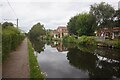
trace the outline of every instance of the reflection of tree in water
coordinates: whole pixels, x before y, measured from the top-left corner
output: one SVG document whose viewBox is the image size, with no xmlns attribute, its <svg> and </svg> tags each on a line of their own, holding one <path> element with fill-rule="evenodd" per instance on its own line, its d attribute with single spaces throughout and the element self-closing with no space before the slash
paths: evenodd
<svg viewBox="0 0 120 80">
<path fill-rule="evenodd" d="M 44 41 L 36 39 L 37 40 L 31 40 L 34 50 L 39 53 L 42 51 L 44 51 L 44 47 L 45 45 Z"/>
<path fill-rule="evenodd" d="M 113 49 L 109 48 L 111 49 L 105 48 L 99 47 L 101 48 L 97 48 L 95 51 L 96 54 L 97 52 L 97 54 L 107 58 L 112 59 L 119 61 L 120 61 L 120 50 L 118 49 Z"/>
<path fill-rule="evenodd" d="M 89 53 L 84 53 L 77 48 L 71 48 L 73 49 L 69 49 L 69 51 L 67 55 L 67 57 L 70 63 L 71 64 L 78 68 L 83 70 L 86 71 L 87 69 L 91 71 L 91 69 L 95 68 L 95 63 L 96 65 L 95 59 L 96 61 L 97 57 Z"/>
<path fill-rule="evenodd" d="M 79 49 L 76 47 L 74 48 L 69 48 L 69 52 L 67 53 L 67 57 L 69 61 L 69 63 L 77 68 L 82 70 L 88 72 L 90 78 L 112 78 L 114 76 L 118 78 L 120 78 L 120 63 L 118 62 L 114 62 L 110 63 L 106 61 L 100 61 L 97 57 L 97 56 L 93 54 L 88 52 L 84 52 Z"/>
</svg>

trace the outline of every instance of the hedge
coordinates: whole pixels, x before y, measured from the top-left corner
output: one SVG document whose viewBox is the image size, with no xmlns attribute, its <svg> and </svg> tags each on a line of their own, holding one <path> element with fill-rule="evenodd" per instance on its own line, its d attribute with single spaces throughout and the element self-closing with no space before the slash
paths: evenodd
<svg viewBox="0 0 120 80">
<path fill-rule="evenodd" d="M 8 55 L 8 53 L 16 49 L 16 48 L 21 42 L 24 38 L 24 34 L 22 33 L 16 28 L 12 26 L 8 26 L 7 28 L 2 28 L 2 56 L 3 62 L 4 60 Z"/>
</svg>

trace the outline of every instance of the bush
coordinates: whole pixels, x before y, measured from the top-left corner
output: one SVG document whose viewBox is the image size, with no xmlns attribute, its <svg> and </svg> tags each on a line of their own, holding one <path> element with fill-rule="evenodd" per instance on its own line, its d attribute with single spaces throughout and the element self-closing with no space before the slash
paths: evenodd
<svg viewBox="0 0 120 80">
<path fill-rule="evenodd" d="M 82 36 L 78 39 L 77 43 L 83 45 L 96 45 L 96 39 L 95 41 L 94 37 Z"/>
<path fill-rule="evenodd" d="M 16 48 L 21 42 L 24 38 L 24 34 L 20 33 L 20 31 L 16 28 L 12 26 L 8 26 L 4 28 L 2 28 L 2 56 L 3 60 L 7 57 L 8 53 L 16 49 Z"/>
<path fill-rule="evenodd" d="M 120 40 L 113 42 L 113 46 L 117 48 L 120 48 Z"/>
<path fill-rule="evenodd" d="M 75 36 L 71 35 L 73 36 L 66 36 L 63 38 L 63 42 L 67 42 L 74 43 L 76 42 Z"/>
</svg>

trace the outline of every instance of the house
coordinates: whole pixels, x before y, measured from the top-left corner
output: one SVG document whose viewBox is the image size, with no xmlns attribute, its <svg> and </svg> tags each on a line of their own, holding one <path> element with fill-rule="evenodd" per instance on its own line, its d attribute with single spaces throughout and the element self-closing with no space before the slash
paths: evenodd
<svg viewBox="0 0 120 80">
<path fill-rule="evenodd" d="M 115 27 L 111 28 L 101 28 L 97 30 L 96 35 L 97 36 L 107 38 L 116 39 L 114 38 L 120 39 L 120 27 Z"/>
<path fill-rule="evenodd" d="M 54 29 L 51 35 L 52 37 L 56 39 L 57 38 L 62 39 L 60 38 L 64 38 L 63 37 L 68 35 L 68 32 L 67 27 L 59 26 L 55 31 Z"/>
</svg>

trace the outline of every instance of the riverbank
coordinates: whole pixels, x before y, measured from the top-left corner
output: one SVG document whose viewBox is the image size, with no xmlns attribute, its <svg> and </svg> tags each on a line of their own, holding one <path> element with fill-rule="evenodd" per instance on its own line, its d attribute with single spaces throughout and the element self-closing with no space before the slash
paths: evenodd
<svg viewBox="0 0 120 80">
<path fill-rule="evenodd" d="M 116 48 L 120 48 L 120 40 L 107 40 L 109 39 L 102 41 L 97 41 L 97 46 L 103 47 Z"/>
<path fill-rule="evenodd" d="M 102 47 L 115 48 L 120 48 L 120 40 L 116 39 L 112 40 L 107 39 L 103 40 L 98 40 L 97 41 L 96 36 L 82 36 L 78 38 L 75 38 L 75 36 L 67 36 L 63 38 L 63 42 L 67 43 L 65 42 L 73 43 L 79 45 L 85 45 L 98 46 Z"/>
<path fill-rule="evenodd" d="M 41 70 L 40 71 L 40 67 L 38 63 L 37 59 L 34 54 L 34 50 L 33 49 L 30 41 L 28 39 L 28 47 L 29 55 L 29 59 L 30 73 L 30 78 L 39 78 L 44 79 L 44 77 Z"/>
</svg>

